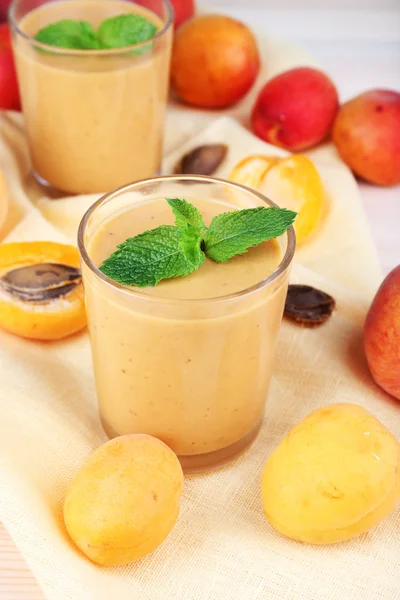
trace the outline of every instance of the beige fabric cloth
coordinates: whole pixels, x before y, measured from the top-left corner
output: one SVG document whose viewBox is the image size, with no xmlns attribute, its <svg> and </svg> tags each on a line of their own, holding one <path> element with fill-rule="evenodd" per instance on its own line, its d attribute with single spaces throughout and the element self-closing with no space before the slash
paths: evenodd
<svg viewBox="0 0 400 600">
<path fill-rule="evenodd" d="M 400 593 L 398 549 L 398 510 L 371 532 L 353 541 L 331 547 L 312 547 L 292 542 L 275 533 L 263 516 L 260 493 L 260 473 L 268 454 L 293 425 L 313 409 L 332 402 L 354 402 L 366 406 L 396 434 L 400 435 L 399 406 L 372 383 L 361 350 L 362 323 L 371 297 L 381 278 L 355 181 L 328 146 L 313 153 L 323 178 L 331 204 L 331 213 L 319 237 L 298 255 L 299 264 L 293 268 L 292 281 L 314 284 L 333 294 L 339 307 L 330 322 L 317 330 L 306 330 L 284 321 L 280 335 L 275 372 L 267 405 L 265 423 L 255 443 L 246 454 L 229 467 L 215 473 L 186 478 L 179 521 L 167 540 L 156 552 L 137 563 L 121 568 L 98 568 L 76 552 L 66 534 L 61 517 L 64 494 L 83 460 L 106 439 L 98 421 L 88 338 L 84 333 L 58 343 L 29 342 L 0 331 L 0 516 L 50 600 L 398 600 Z M 53 201 L 38 198 L 38 190 L 28 176 L 30 166 L 21 119 L 15 115 L 1 116 L 0 163 L 5 170 L 11 191 L 11 209 L 5 230 L 9 240 L 47 239 L 64 241 L 74 239 L 78 219 L 93 197 Z M 222 119 L 198 134 L 208 115 L 171 108 L 168 123 L 167 148 L 172 151 L 190 137 L 190 146 L 204 139 L 220 140 L 222 136 L 233 148 L 229 161 L 253 152 L 272 150 L 230 120 Z M 298 57 L 280 45 L 276 55 L 285 69 Z M 167 172 L 177 157 L 173 154 L 165 160 L 164 168 Z"/>
</svg>

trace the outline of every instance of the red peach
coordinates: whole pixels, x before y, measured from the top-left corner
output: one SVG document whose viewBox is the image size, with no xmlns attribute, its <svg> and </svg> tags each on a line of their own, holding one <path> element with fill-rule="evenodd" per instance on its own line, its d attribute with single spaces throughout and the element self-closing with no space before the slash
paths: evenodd
<svg viewBox="0 0 400 600">
<path fill-rule="evenodd" d="M 364 329 L 364 348 L 369 368 L 374 379 L 379 386 L 388 393 L 400 400 L 400 264 L 386 278 L 381 285 L 373 301 L 366 318 Z"/>
<path fill-rule="evenodd" d="M 176 28 L 186 21 L 194 16 L 195 12 L 195 0 L 170 0 L 174 8 L 175 16 L 175 20 L 174 20 Z"/>
<path fill-rule="evenodd" d="M 20 110 L 20 100 L 19 91 L 13 55 L 12 52 L 9 26 L 5 23 L 1 23 L 0 26 L 0 109 L 5 109 Z"/>
<path fill-rule="evenodd" d="M 11 0 L 0 0 L 0 21 L 5 21 L 7 20 L 7 16 L 9 5 L 11 4 Z"/>
<path fill-rule="evenodd" d="M 340 109 L 333 126 L 332 135 L 333 140 L 342 158 L 357 175 L 370 182 L 384 186 L 394 185 L 400 182 L 400 93 L 390 90 L 376 89 L 365 92 L 345 103 Z"/>
<path fill-rule="evenodd" d="M 174 22 L 175 28 L 179 27 L 184 22 L 194 16 L 195 10 L 195 0 L 170 0 L 174 10 Z M 157 15 L 163 16 L 164 10 L 164 6 L 162 0 L 135 0 L 135 2 L 143 6 Z M 6 0 L 0 0 L 0 6 L 2 1 Z"/>
<path fill-rule="evenodd" d="M 280 74 L 267 82 L 261 90 L 254 106 L 252 114 L 252 127 L 256 135 L 265 141 L 292 151 L 301 151 L 317 144 L 327 137 L 338 109 L 338 96 L 336 88 L 332 82 L 323 72 L 311 67 L 298 67 Z"/>
<path fill-rule="evenodd" d="M 216 15 L 204 15 L 189 21 L 179 28 L 176 34 L 171 67 L 172 83 L 179 97 L 187 103 L 198 107 L 211 108 L 222 108 L 236 103 L 247 93 L 253 84 L 259 71 L 260 63 L 258 50 L 255 39 L 248 27 L 238 21 L 226 16 Z"/>
</svg>

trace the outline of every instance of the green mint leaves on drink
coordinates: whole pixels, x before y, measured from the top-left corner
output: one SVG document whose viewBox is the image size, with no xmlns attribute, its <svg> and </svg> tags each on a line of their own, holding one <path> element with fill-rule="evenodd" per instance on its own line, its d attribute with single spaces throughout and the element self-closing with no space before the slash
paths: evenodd
<svg viewBox="0 0 400 600">
<path fill-rule="evenodd" d="M 157 28 L 155 25 L 140 15 L 132 14 L 123 14 L 104 20 L 99 27 L 97 33 L 101 48 L 109 49 L 129 46 L 149 40 L 155 35 Z M 148 49 L 145 46 L 144 50 Z"/>
<path fill-rule="evenodd" d="M 99 46 L 95 30 L 89 22 L 65 19 L 48 25 L 40 30 L 35 36 L 36 41 L 49 45 L 67 49 L 76 49 L 80 50 L 89 49 L 98 49 Z"/>
<path fill-rule="evenodd" d="M 181 246 L 182 235 L 178 227 L 163 225 L 153 230 L 147 231 L 127 240 L 118 246 L 118 250 L 102 263 L 100 270 L 110 278 L 124 285 L 134 285 L 138 287 L 155 286 L 160 280 L 187 275 L 197 268 L 186 258 Z"/>
<path fill-rule="evenodd" d="M 125 48 L 151 39 L 155 34 L 158 27 L 144 17 L 137 14 L 122 14 L 115 17 L 104 19 L 96 31 L 89 22 L 67 19 L 50 24 L 39 30 L 34 38 L 40 42 L 52 46 L 68 49 L 85 50 Z M 131 52 L 139 55 L 149 49 L 149 44 L 141 48 L 136 49 Z"/>
<path fill-rule="evenodd" d="M 102 263 L 100 269 L 105 275 L 123 285 L 133 285 L 139 287 L 154 286 L 162 280 L 187 275 L 197 270 L 203 263 L 207 257 L 219 263 L 226 262 L 238 254 L 243 254 L 251 247 L 280 236 L 293 224 L 297 213 L 289 210 L 275 207 L 261 207 L 239 210 L 223 213 L 214 217 L 208 229 L 205 225 L 200 211 L 186 200 L 177 198 L 166 199 L 172 210 L 175 217 L 175 226 L 163 225 L 124 241 L 113 254 Z"/>
<path fill-rule="evenodd" d="M 296 214 L 291 211 L 274 207 L 257 207 L 257 208 L 238 210 L 217 215 L 212 221 L 205 235 L 204 241 L 206 256 L 217 262 L 226 262 L 237 254 L 243 254 L 251 247 L 282 235 L 293 222 Z"/>
<path fill-rule="evenodd" d="M 202 215 L 197 208 L 185 200 L 177 198 L 169 198 L 167 201 L 172 210 L 175 217 L 175 224 L 181 234 L 181 241 L 180 243 L 182 251 L 186 258 L 193 264 L 196 270 L 205 260 L 205 255 L 201 248 L 201 243 L 206 230 Z"/>
</svg>

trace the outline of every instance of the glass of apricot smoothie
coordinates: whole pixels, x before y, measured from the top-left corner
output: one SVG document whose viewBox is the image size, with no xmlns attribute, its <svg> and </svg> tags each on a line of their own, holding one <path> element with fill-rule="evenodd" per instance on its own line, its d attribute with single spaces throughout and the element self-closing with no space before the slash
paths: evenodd
<svg viewBox="0 0 400 600">
<path fill-rule="evenodd" d="M 241 208 L 276 206 L 258 192 L 227 181 L 198 176 L 156 177 L 126 186 L 104 196 L 90 208 L 81 222 L 78 237 L 95 376 L 101 421 L 109 437 L 131 433 L 152 434 L 167 443 L 179 457 L 185 471 L 200 471 L 214 468 L 230 461 L 244 451 L 256 437 L 261 424 L 272 370 L 277 337 L 282 317 L 288 282 L 288 274 L 295 247 L 295 237 L 292 226 L 281 236 L 256 246 L 224 263 L 215 262 L 207 258 L 197 270 L 186 276 L 165 279 L 153 287 L 138 287 L 118 284 L 98 268 L 126 239 L 162 225 L 173 226 L 175 218 L 165 198 L 183 198 L 200 210 L 207 228 L 215 215 Z"/>
<path fill-rule="evenodd" d="M 169 0 L 14 0 L 10 9 L 9 18 L 13 36 L 13 45 L 27 134 L 35 177 L 41 182 L 63 192 L 71 194 L 104 192 L 132 181 L 155 175 L 159 171 L 162 153 L 164 122 L 168 88 L 173 14 Z M 122 15 L 137 15 L 150 23 L 151 36 L 142 42 L 122 47 L 128 31 L 121 26 L 117 32 L 113 24 L 106 29 L 105 43 L 120 47 L 101 47 L 91 31 L 100 31 L 101 22 Z M 83 49 L 77 49 L 82 40 L 72 39 L 72 30 L 63 24 L 61 44 L 74 47 L 58 47 L 38 40 L 54 38 L 37 36 L 42 29 L 65 20 L 83 21 Z"/>
</svg>

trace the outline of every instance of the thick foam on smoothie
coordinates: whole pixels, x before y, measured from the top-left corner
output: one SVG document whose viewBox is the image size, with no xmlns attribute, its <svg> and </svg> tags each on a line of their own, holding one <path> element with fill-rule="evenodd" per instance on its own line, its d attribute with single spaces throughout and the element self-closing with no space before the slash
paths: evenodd
<svg viewBox="0 0 400 600">
<path fill-rule="evenodd" d="M 225 263 L 217 263 L 209 259 L 195 272 L 187 276 L 162 281 L 155 287 L 140 288 L 141 293 L 164 298 L 195 299 L 214 298 L 238 292 L 251 287 L 269 276 L 278 266 L 282 258 L 282 250 L 277 240 L 272 240 L 249 249 L 244 255 L 237 256 Z M 94 235 L 89 246 L 89 255 L 97 267 L 116 250 L 118 245 L 130 237 L 163 224 L 174 225 L 174 218 L 172 212 L 166 201 L 162 199 L 141 203 L 116 215 L 104 223 Z M 205 223 L 209 225 L 213 217 L 220 213 L 235 209 L 234 206 L 222 202 L 196 201 L 190 200 L 202 212 Z"/>
</svg>

